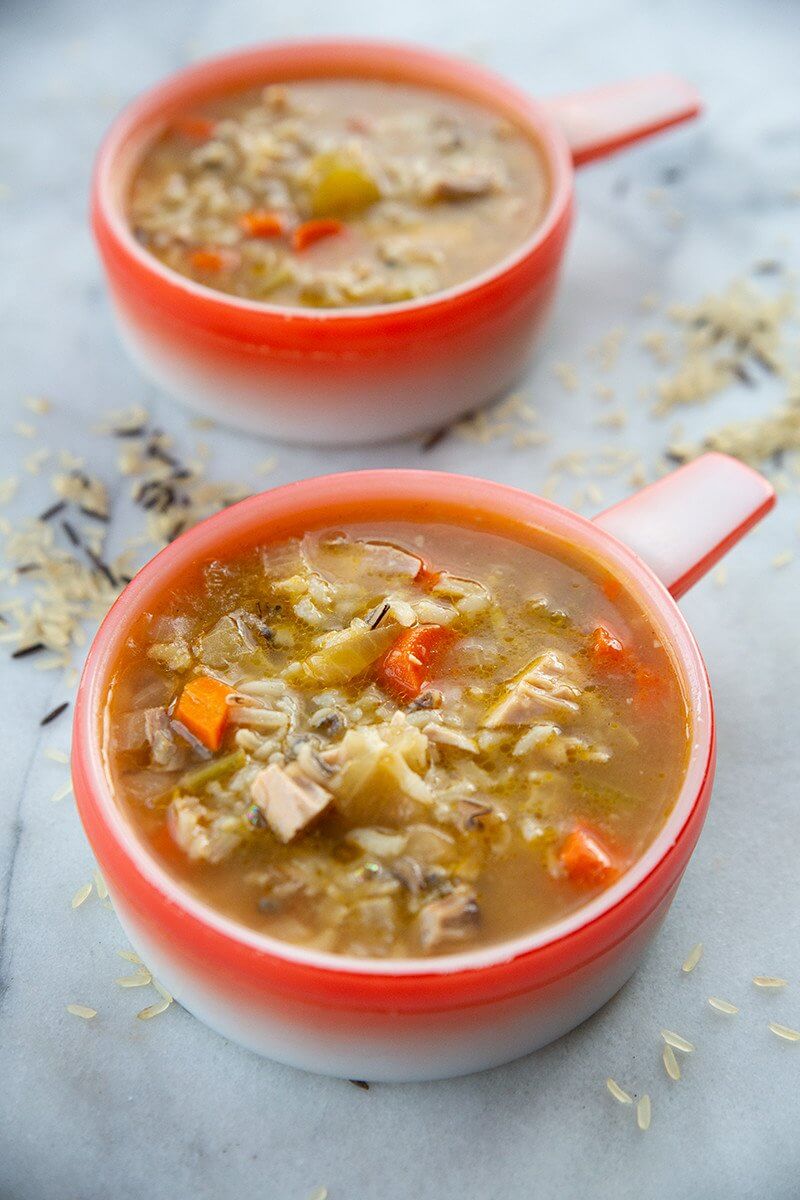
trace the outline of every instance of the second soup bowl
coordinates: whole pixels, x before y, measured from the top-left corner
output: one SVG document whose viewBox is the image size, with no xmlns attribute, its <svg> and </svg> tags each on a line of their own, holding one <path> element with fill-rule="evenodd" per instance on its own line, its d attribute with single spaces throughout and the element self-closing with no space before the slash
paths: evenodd
<svg viewBox="0 0 800 1200">
<path fill-rule="evenodd" d="M 353 40 L 266 44 L 198 64 L 174 75 L 133 102 L 115 121 L 99 152 L 92 188 L 92 221 L 122 339 L 143 371 L 166 390 L 211 417 L 284 440 L 323 443 L 370 442 L 394 438 L 446 423 L 501 394 L 523 374 L 551 308 L 572 218 L 574 167 L 697 114 L 700 105 L 695 90 L 678 78 L 658 76 L 541 102 L 477 65 L 431 51 L 397 44 Z M 383 306 L 319 309 L 273 305 L 215 291 L 167 268 L 135 240 L 125 213 L 132 179 L 146 149 L 177 119 L 206 100 L 234 94 L 257 85 L 337 78 L 386 81 L 431 89 L 470 101 L 515 124 L 539 149 L 548 181 L 548 198 L 542 219 L 530 237 L 490 269 L 463 283 L 418 299 Z"/>
<path fill-rule="evenodd" d="M 107 616 L 90 650 L 77 699 L 72 760 L 74 788 L 81 818 L 121 923 L 145 963 L 187 1009 L 221 1033 L 264 1055 L 301 1068 L 348 1078 L 401 1081 L 443 1078 L 497 1065 L 542 1046 L 590 1016 L 626 982 L 667 912 L 702 827 L 714 778 L 715 742 L 711 693 L 702 658 L 675 600 L 774 504 L 772 489 L 759 475 L 730 458 L 709 454 L 590 521 L 529 493 L 481 480 L 431 472 L 371 471 L 306 480 L 261 494 L 221 512 L 180 537 L 137 574 Z M 498 531 L 521 541 L 538 533 L 583 553 L 619 581 L 640 606 L 672 661 L 690 717 L 690 751 L 682 785 L 665 822 L 645 852 L 606 890 L 554 924 L 499 943 L 434 958 L 364 959 L 315 950 L 279 941 L 224 916 L 174 879 L 142 841 L 113 788 L 104 756 L 103 728 L 114 665 L 141 612 L 154 611 L 199 565 L 335 522 L 367 518 L 436 521 Z"/>
</svg>

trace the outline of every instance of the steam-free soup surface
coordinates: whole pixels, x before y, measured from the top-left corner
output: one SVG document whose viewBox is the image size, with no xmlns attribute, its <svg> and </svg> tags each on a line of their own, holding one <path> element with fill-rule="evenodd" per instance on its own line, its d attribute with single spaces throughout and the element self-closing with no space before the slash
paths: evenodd
<svg viewBox="0 0 800 1200">
<path fill-rule="evenodd" d="M 176 119 L 145 155 L 134 178 L 129 201 L 129 218 L 136 238 L 164 264 L 204 285 L 252 300 L 316 307 L 389 304 L 430 294 L 473 277 L 500 261 L 532 233 L 542 218 L 549 188 L 539 151 L 520 129 L 487 109 L 440 92 L 384 82 L 331 79 L 267 87 L 202 105 Z"/>
<path fill-rule="evenodd" d="M 170 597 L 163 611 L 142 614 L 115 669 L 106 722 L 108 767 L 117 795 L 153 852 L 186 887 L 227 915 L 277 938 L 333 952 L 380 957 L 446 954 L 526 933 L 561 918 L 613 883 L 650 843 L 676 798 L 685 768 L 689 735 L 684 700 L 671 663 L 644 615 L 614 580 L 579 558 L 470 528 L 393 522 L 314 531 L 299 539 L 260 548 L 234 561 L 210 563 L 196 582 Z"/>
</svg>

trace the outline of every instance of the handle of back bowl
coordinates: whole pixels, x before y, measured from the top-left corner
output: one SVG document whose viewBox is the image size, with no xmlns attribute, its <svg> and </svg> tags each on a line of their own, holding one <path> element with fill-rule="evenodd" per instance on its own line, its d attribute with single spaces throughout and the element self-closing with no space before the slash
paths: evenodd
<svg viewBox="0 0 800 1200">
<path fill-rule="evenodd" d="M 565 134 L 576 166 L 611 153 L 619 149 L 698 115 L 702 108 L 700 97 L 692 85 L 678 76 L 659 74 L 547 99 L 542 103 Z"/>
<path fill-rule="evenodd" d="M 775 491 L 764 477 L 738 460 L 719 453 L 708 453 L 687 464 L 599 515 L 594 522 L 633 549 L 651 568 L 677 599 L 705 574 L 734 544 L 768 513 L 775 503 Z"/>
</svg>

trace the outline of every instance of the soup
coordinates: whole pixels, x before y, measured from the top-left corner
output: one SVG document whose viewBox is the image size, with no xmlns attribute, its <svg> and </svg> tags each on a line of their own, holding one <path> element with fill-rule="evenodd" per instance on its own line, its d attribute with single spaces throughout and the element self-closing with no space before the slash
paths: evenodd
<svg viewBox="0 0 800 1200">
<path fill-rule="evenodd" d="M 175 121 L 146 152 L 133 179 L 128 206 L 129 222 L 138 241 L 165 265 L 199 283 L 247 299 L 281 305 L 328 307 L 393 304 L 434 293 L 483 273 L 515 250 L 540 224 L 548 198 L 547 176 L 539 151 L 522 130 L 485 108 L 442 92 L 387 82 L 328 79 L 251 90 L 203 104 Z"/>
<path fill-rule="evenodd" d="M 497 533 L 452 525 L 383 521 L 322 530 L 210 564 L 166 598 L 162 609 L 141 615 L 114 670 L 105 723 L 105 757 L 113 788 L 151 851 L 187 889 L 227 916 L 282 940 L 337 953 L 380 958 L 445 954 L 521 935 L 563 917 L 610 885 L 648 846 L 675 802 L 687 761 L 690 733 L 684 697 L 670 660 L 638 605 L 601 569 L 544 541 L 524 544 Z"/>
</svg>

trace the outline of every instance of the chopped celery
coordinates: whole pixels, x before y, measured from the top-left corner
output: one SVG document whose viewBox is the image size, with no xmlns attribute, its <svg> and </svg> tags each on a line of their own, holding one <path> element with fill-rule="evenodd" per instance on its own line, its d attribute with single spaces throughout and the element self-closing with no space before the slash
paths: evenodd
<svg viewBox="0 0 800 1200">
<path fill-rule="evenodd" d="M 240 749 L 211 761 L 183 775 L 178 782 L 177 789 L 182 792 L 196 792 L 211 782 L 229 774 L 243 767 L 247 760 L 244 750 Z"/>
</svg>

